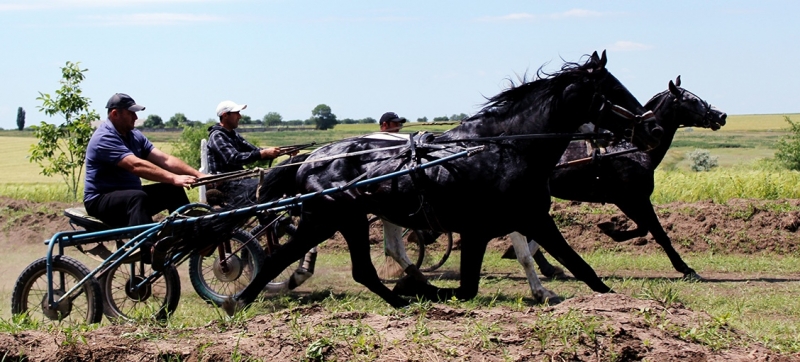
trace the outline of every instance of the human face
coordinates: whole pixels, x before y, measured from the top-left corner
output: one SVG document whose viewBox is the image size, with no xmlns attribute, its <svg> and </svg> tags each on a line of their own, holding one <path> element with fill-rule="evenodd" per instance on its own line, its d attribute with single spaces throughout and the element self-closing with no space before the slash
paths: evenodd
<svg viewBox="0 0 800 362">
<path fill-rule="evenodd" d="M 231 130 L 236 129 L 238 126 L 241 116 L 240 112 L 229 112 L 222 115 L 221 122 L 220 122 L 224 128 Z"/>
<path fill-rule="evenodd" d="M 138 119 L 137 113 L 126 109 L 113 109 L 109 115 L 109 119 L 112 123 L 119 133 L 124 135 L 134 129 L 136 120 Z"/>
<path fill-rule="evenodd" d="M 388 122 L 384 122 L 381 126 L 381 131 L 386 132 L 397 132 L 401 129 L 403 125 L 401 122 L 390 121 Z"/>
</svg>

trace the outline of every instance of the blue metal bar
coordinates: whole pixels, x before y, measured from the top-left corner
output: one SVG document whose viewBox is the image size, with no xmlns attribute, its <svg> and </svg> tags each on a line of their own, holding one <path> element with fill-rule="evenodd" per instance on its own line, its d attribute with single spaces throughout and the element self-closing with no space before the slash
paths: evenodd
<svg viewBox="0 0 800 362">
<path fill-rule="evenodd" d="M 122 259 L 128 256 L 142 244 L 145 240 L 159 231 L 166 226 L 188 224 L 220 218 L 267 210 L 280 211 L 290 208 L 306 200 L 380 182 L 409 174 L 418 170 L 422 170 L 442 164 L 454 159 L 462 158 L 483 150 L 483 146 L 469 148 L 455 154 L 409 168 L 353 183 L 271 202 L 219 213 L 175 220 L 173 216 L 182 211 L 192 207 L 201 207 L 209 209 L 208 205 L 195 203 L 183 206 L 174 212 L 162 222 L 87 233 L 79 231 L 60 232 L 55 234 L 49 241 L 46 259 L 48 286 L 48 303 L 52 307 L 83 285 L 88 279 L 92 277 L 108 263 L 112 266 L 119 264 Z M 139 232 L 141 233 L 133 238 L 109 257 L 97 268 L 91 272 L 55 302 L 53 298 L 52 261 L 52 251 L 55 244 L 59 244 L 63 253 L 62 237 L 70 241 L 65 245 L 75 245 L 79 240 L 117 235 Z M 115 260 L 113 258 L 127 248 L 128 250 Z"/>
</svg>

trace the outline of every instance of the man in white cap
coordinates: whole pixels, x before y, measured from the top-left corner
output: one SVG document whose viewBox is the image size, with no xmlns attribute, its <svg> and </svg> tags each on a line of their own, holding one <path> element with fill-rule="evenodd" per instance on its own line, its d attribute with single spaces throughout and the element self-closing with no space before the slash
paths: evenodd
<svg viewBox="0 0 800 362">
<path fill-rule="evenodd" d="M 247 105 L 239 105 L 231 100 L 220 102 L 216 109 L 216 113 L 219 118 L 219 123 L 208 128 L 209 135 L 207 144 L 208 152 L 208 164 L 209 172 L 213 174 L 244 170 L 244 165 L 253 163 L 263 159 L 273 159 L 280 155 L 281 149 L 277 147 L 260 148 L 246 141 L 235 129 L 238 128 L 242 110 L 246 109 Z M 228 204 L 232 206 L 243 206 L 255 203 L 255 192 L 258 182 L 255 178 L 228 182 L 218 187 L 226 196 Z"/>
<path fill-rule="evenodd" d="M 136 112 L 144 110 L 144 106 L 138 105 L 129 95 L 122 93 L 116 93 L 107 101 L 108 119 L 101 123 L 94 132 L 88 144 L 85 159 L 86 174 L 84 192 L 84 203 L 87 213 L 114 227 L 131 226 L 152 223 L 152 215 L 164 210 L 172 212 L 189 201 L 183 188 L 192 185 L 196 178 L 204 175 L 177 158 L 157 149 L 134 125 L 137 118 Z M 142 186 L 141 178 L 157 182 Z M 150 248 L 145 247 L 144 252 L 146 255 Z"/>
</svg>

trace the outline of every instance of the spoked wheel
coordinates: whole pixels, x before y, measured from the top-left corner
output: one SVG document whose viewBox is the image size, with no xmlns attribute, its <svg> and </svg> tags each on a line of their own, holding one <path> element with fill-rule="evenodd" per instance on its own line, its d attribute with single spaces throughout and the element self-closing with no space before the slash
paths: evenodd
<svg viewBox="0 0 800 362">
<path fill-rule="evenodd" d="M 423 260 L 418 266 L 422 272 L 431 272 L 436 270 L 444 264 L 450 255 L 453 245 L 453 237 L 452 233 L 444 233 L 438 232 L 417 230 L 415 233 L 416 237 L 420 239 L 422 244 L 424 244 L 425 252 Z"/>
<path fill-rule="evenodd" d="M 48 284 L 46 271 L 47 267 L 46 258 L 40 258 L 24 269 L 17 280 L 12 295 L 12 314 L 17 315 L 26 314 L 31 321 L 46 324 L 64 324 L 99 323 L 102 318 L 102 306 L 101 289 L 96 279 L 90 278 L 68 298 L 64 299 L 52 307 L 48 301 Z M 90 273 L 89 269 L 78 261 L 65 255 L 55 255 L 52 260 L 53 290 L 54 300 L 58 300 Z"/>
<path fill-rule="evenodd" d="M 380 279 L 385 283 L 390 282 L 395 282 L 404 276 L 404 270 L 387 252 L 384 242 L 384 235 L 383 224 L 379 217 L 371 217 L 369 221 L 370 249 L 371 259 Z M 415 265 L 419 267 L 423 261 L 426 253 L 426 249 L 420 238 L 411 229 L 403 229 L 402 233 L 406 254 Z"/>
<path fill-rule="evenodd" d="M 189 274 L 192 285 L 200 297 L 210 303 L 218 306 L 222 304 L 224 300 L 245 288 L 260 270 L 264 257 L 264 252 L 256 239 L 249 233 L 243 230 L 236 230 L 230 240 L 207 250 L 193 251 L 189 260 Z"/>
<path fill-rule="evenodd" d="M 161 320 L 165 319 L 177 309 L 180 297 L 180 279 L 175 266 L 168 264 L 160 275 L 150 283 L 138 286 L 153 273 L 151 265 L 137 261 L 130 263 L 121 263 L 108 269 L 100 280 L 103 290 L 104 313 L 109 319 L 116 320 L 130 321 L 143 318 Z"/>
<path fill-rule="evenodd" d="M 259 224 L 252 229 L 251 233 L 257 237 L 265 255 L 269 255 L 288 242 L 290 238 L 294 235 L 299 218 L 293 217 L 287 213 L 270 217 L 264 219 L 265 224 Z M 288 289 L 289 279 L 302 262 L 302 260 L 297 263 L 293 263 L 282 271 L 277 277 L 272 280 L 264 287 L 264 291 L 271 292 L 280 292 Z"/>
</svg>

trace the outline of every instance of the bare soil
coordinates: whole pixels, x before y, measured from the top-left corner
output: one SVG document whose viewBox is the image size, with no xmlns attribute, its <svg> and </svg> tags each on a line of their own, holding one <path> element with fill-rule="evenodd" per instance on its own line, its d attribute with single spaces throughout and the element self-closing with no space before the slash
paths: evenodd
<svg viewBox="0 0 800 362">
<path fill-rule="evenodd" d="M 655 301 L 637 299 L 621 294 L 597 294 L 572 298 L 552 307 L 537 306 L 520 310 L 503 307 L 488 307 L 471 310 L 453 308 L 445 304 L 434 304 L 428 309 L 398 311 L 388 316 L 364 312 L 331 312 L 316 304 L 257 316 L 246 321 L 226 323 L 215 321 L 201 328 L 160 327 L 149 325 L 112 325 L 81 333 L 82 339 L 63 332 L 27 331 L 0 334 L 0 355 L 5 360 L 46 361 L 116 361 L 171 360 L 192 361 L 336 359 L 345 360 L 368 358 L 383 360 L 465 360 L 678 361 L 800 361 L 800 355 L 777 354 L 731 327 L 719 326 L 714 330 L 732 343 L 721 350 L 700 341 L 687 331 L 704 331 L 715 322 L 704 312 L 691 310 L 679 304 L 664 307 Z M 709 202 L 666 204 L 655 209 L 679 253 L 711 251 L 728 254 L 798 254 L 800 247 L 800 200 L 733 200 L 725 205 Z M 613 242 L 599 230 L 598 224 L 611 222 L 616 229 L 625 230 L 636 226 L 613 206 L 556 202 L 552 212 L 567 240 L 579 252 L 610 248 L 636 253 L 662 252 L 649 236 L 620 243 Z M 55 203 L 43 204 L 0 198 L 0 246 L 40 243 L 57 231 L 70 229 L 61 212 L 69 204 Z M 575 329 L 567 337 L 547 340 L 542 338 L 553 320 L 573 321 L 571 325 L 560 325 L 558 330 Z M 492 242 L 490 247 L 502 250 L 510 244 L 502 238 Z M 360 330 L 359 338 L 348 338 L 344 330 Z M 334 240 L 324 245 L 331 248 L 342 247 L 341 240 Z M 586 335 L 587 330 L 601 331 Z"/>
</svg>

